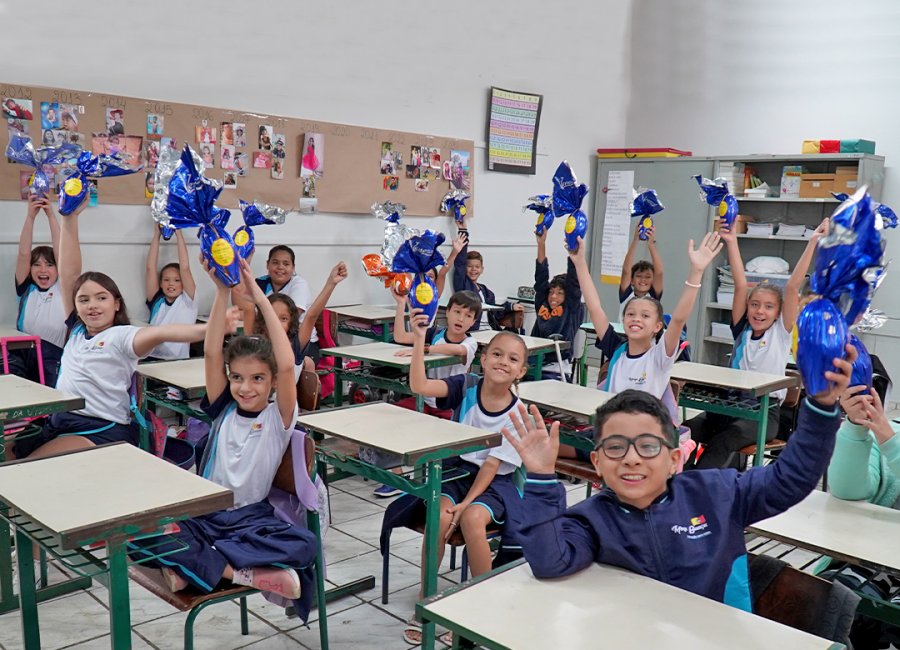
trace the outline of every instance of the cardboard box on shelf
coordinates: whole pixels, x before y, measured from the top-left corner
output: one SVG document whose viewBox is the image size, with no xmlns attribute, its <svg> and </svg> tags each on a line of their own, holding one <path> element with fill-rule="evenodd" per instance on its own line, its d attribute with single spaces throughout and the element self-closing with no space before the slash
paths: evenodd
<svg viewBox="0 0 900 650">
<path fill-rule="evenodd" d="M 737 234 L 745 234 L 747 231 L 747 223 L 754 221 L 755 218 L 739 214 L 735 219 L 733 226 L 733 231 Z M 714 231 L 718 232 L 721 226 L 721 220 L 717 219 L 714 225 Z"/>
<path fill-rule="evenodd" d="M 801 174 L 800 198 L 831 198 L 831 192 L 834 185 L 835 173 L 827 173 L 825 174 Z"/>
<path fill-rule="evenodd" d="M 816 154 L 820 153 L 820 140 L 804 140 L 802 143 L 802 147 L 801 154 Z"/>
<path fill-rule="evenodd" d="M 875 142 L 873 141 L 862 139 L 850 139 L 848 140 L 840 140 L 840 153 L 860 153 L 875 154 Z"/>
<path fill-rule="evenodd" d="M 833 182 L 833 192 L 842 192 L 852 194 L 855 192 L 858 186 L 858 167 L 854 166 L 838 166 L 835 170 L 835 178 Z"/>
<path fill-rule="evenodd" d="M 819 153 L 825 154 L 826 153 L 841 153 L 841 140 L 820 140 L 820 148 Z"/>
</svg>

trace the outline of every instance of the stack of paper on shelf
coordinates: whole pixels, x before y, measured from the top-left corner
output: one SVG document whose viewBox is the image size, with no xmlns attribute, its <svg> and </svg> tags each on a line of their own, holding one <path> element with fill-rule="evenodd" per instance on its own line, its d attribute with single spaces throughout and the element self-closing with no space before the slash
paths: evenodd
<svg viewBox="0 0 900 650">
<path fill-rule="evenodd" d="M 806 230 L 806 226 L 801 224 L 779 224 L 777 232 L 778 235 L 788 237 L 803 237 Z"/>
<path fill-rule="evenodd" d="M 770 223 L 763 223 L 747 222 L 747 235 L 762 236 L 771 236 L 774 232 L 774 224 Z"/>
<path fill-rule="evenodd" d="M 744 185 L 745 167 L 744 163 L 729 161 L 720 161 L 717 177 L 723 177 L 727 182 L 729 192 L 739 197 L 743 192 Z"/>
</svg>

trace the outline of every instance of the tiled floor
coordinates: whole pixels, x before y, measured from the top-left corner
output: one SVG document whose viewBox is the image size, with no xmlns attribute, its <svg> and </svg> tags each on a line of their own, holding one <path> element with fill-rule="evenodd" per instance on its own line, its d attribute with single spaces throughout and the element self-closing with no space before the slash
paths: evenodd
<svg viewBox="0 0 900 650">
<path fill-rule="evenodd" d="M 389 604 L 380 604 L 382 559 L 377 545 L 383 512 L 390 500 L 379 500 L 371 495 L 373 484 L 357 478 L 349 478 L 332 484 L 331 491 L 333 522 L 325 537 L 328 582 L 333 585 L 372 575 L 376 576 L 376 588 L 328 604 L 329 647 L 336 650 L 372 648 L 387 650 L 411 648 L 402 638 L 404 621 L 412 615 L 419 585 L 421 535 L 404 529 L 396 530 L 392 536 Z M 229 650 L 247 647 L 255 650 L 320 649 L 317 613 L 313 612 L 308 630 L 297 620 L 285 617 L 284 610 L 255 595 L 249 599 L 249 636 L 240 635 L 239 608 L 235 602 L 210 606 L 200 614 L 195 625 L 195 647 L 199 650 Z M 92 589 L 43 603 L 39 607 L 42 647 L 49 650 L 63 648 L 90 650 L 109 648 L 107 594 L 104 587 L 96 585 Z M 132 582 L 131 587 L 131 608 L 134 650 L 183 648 L 183 627 L 186 616 Z M 22 648 L 18 611 L 0 616 L 0 650 L 16 650 Z M 450 571 L 448 552 L 441 567 L 440 588 L 447 588 L 459 580 L 459 569 Z M 569 502 L 574 503 L 584 498 L 585 486 L 566 484 L 569 489 Z M 51 579 L 61 577 L 55 567 L 51 572 Z"/>
</svg>

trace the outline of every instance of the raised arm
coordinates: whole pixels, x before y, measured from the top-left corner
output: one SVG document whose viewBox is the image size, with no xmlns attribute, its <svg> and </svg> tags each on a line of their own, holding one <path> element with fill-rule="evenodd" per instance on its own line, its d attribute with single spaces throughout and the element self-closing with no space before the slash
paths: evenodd
<svg viewBox="0 0 900 650">
<path fill-rule="evenodd" d="M 525 506 L 512 509 L 509 517 L 517 526 L 517 536 L 534 575 L 539 578 L 559 577 L 577 572 L 593 562 L 602 543 L 581 517 L 567 516 L 565 494 L 557 479 L 554 467 L 559 445 L 559 424 L 555 421 L 548 433 L 543 418 L 533 404 L 530 415 L 521 404 L 517 413 L 510 411 L 510 418 L 516 432 L 503 428 L 502 434 L 516 450 L 528 472 L 525 484 Z"/>
<path fill-rule="evenodd" d="M 446 277 L 452 267 L 454 270 L 454 279 L 456 276 L 456 260 L 461 258 L 463 263 L 463 269 L 467 261 L 465 257 L 460 255 L 461 251 L 467 247 L 468 235 L 464 232 L 459 232 L 452 245 L 451 252 L 446 259 L 446 263 L 438 270 L 436 277 L 436 285 L 438 297 L 442 295 L 446 282 Z M 456 284 L 455 279 L 454 282 L 454 291 L 458 290 Z"/>
<path fill-rule="evenodd" d="M 161 234 L 158 226 L 154 223 L 153 234 L 148 250 L 145 271 L 145 293 L 147 302 L 151 302 L 155 296 L 159 289 L 158 272 L 158 262 Z"/>
<path fill-rule="evenodd" d="M 541 304 L 547 300 L 549 292 L 549 283 L 550 279 L 549 266 L 546 256 L 546 240 L 547 232 L 545 229 L 542 234 L 536 236 L 536 243 L 537 249 L 534 282 L 534 288 L 535 294 L 534 301 L 535 309 L 539 309 Z"/>
<path fill-rule="evenodd" d="M 654 292 L 658 297 L 662 297 L 664 286 L 664 268 L 663 263 L 658 251 L 656 244 L 654 228 L 651 227 L 648 231 L 648 235 L 647 244 L 654 270 L 654 278 L 652 286 Z"/>
<path fill-rule="evenodd" d="M 467 266 L 467 249 L 469 237 L 469 233 L 465 219 L 463 225 L 459 226 L 456 240 L 454 242 L 454 249 L 456 246 L 456 242 L 461 240 L 463 244 L 453 261 L 453 285 L 454 291 L 464 290 L 468 287 Z"/>
<path fill-rule="evenodd" d="M 874 498 L 882 481 L 880 456 L 871 454 L 874 440 L 870 430 L 875 421 L 884 417 L 883 408 L 879 414 L 872 399 L 878 395 L 866 393 L 866 385 L 848 387 L 841 397 L 840 404 L 847 416 L 838 431 L 834 450 L 828 470 L 829 475 L 828 488 L 835 497 L 847 500 L 870 500 Z"/>
<path fill-rule="evenodd" d="M 816 487 L 830 460 L 835 443 L 835 434 L 840 424 L 840 414 L 836 403 L 839 396 L 847 389 L 857 352 L 853 346 L 846 345 L 846 359 L 834 358 L 832 369 L 824 373 L 828 388 L 816 395 L 805 398 L 801 404 L 798 424 L 787 445 L 778 458 L 778 462 L 762 467 L 753 468 L 731 480 L 737 480 L 734 502 L 738 521 L 745 526 L 780 513 L 800 502 Z"/>
<path fill-rule="evenodd" d="M 638 233 L 640 226 L 640 220 L 638 220 L 638 224 L 634 232 L 624 258 L 622 268 L 619 287 L 620 293 L 626 292 L 632 283 L 632 278 L 631 269 L 634 263 L 634 259 L 639 239 Z"/>
<path fill-rule="evenodd" d="M 206 393 L 207 398 L 210 403 L 214 403 L 228 388 L 228 380 L 226 374 L 223 348 L 228 319 L 226 314 L 229 294 L 229 289 L 214 275 L 201 255 L 201 262 L 215 285 L 215 295 L 211 308 L 204 341 L 204 358 Z"/>
<path fill-rule="evenodd" d="M 782 321 L 786 330 L 790 332 L 793 328 L 799 313 L 799 307 L 800 293 L 809 268 L 814 256 L 820 239 L 827 234 L 829 226 L 829 219 L 825 218 L 820 224 L 810 238 L 789 279 L 784 291 L 782 309 Z"/>
<path fill-rule="evenodd" d="M 191 271 L 190 261 L 186 242 L 182 230 L 175 230 L 175 235 L 178 252 L 180 274 L 184 292 L 194 301 L 196 294 L 196 284 Z"/>
<path fill-rule="evenodd" d="M 431 379 L 427 378 L 424 359 L 425 336 L 428 328 L 428 318 L 423 314 L 421 309 L 412 309 L 410 319 L 412 333 L 414 340 L 409 376 L 410 387 L 413 392 L 424 397 L 444 398 L 448 393 L 447 383 L 442 380 Z"/>
<path fill-rule="evenodd" d="M 707 233 L 698 248 L 694 250 L 694 241 L 690 240 L 688 246 L 688 256 L 691 267 L 679 300 L 673 312 L 664 336 L 667 356 L 672 356 L 677 348 L 682 330 L 693 309 L 701 283 L 703 272 L 722 249 L 723 245 L 717 233 Z"/>
<path fill-rule="evenodd" d="M 393 335 L 394 342 L 401 345 L 411 345 L 414 341 L 414 335 L 406 330 L 405 319 L 406 307 L 408 303 L 406 297 L 399 295 L 392 290 L 390 292 L 396 304 L 396 309 L 394 322 Z"/>
<path fill-rule="evenodd" d="M 20 285 L 26 281 L 30 274 L 31 270 L 31 252 L 33 244 L 33 233 L 34 225 L 37 215 L 47 201 L 46 199 L 41 199 L 33 195 L 29 195 L 27 206 L 26 218 L 23 224 L 19 240 L 15 274 L 16 285 Z M 58 251 L 54 250 L 57 255 L 58 262 Z"/>
<path fill-rule="evenodd" d="M 267 332 L 276 362 L 277 371 L 275 379 L 276 401 L 284 426 L 289 429 L 294 427 L 293 417 L 297 404 L 297 395 L 296 382 L 294 374 L 294 353 L 287 335 L 272 305 L 262 290 L 255 282 L 249 265 L 246 260 L 241 260 L 241 273 L 242 279 L 246 285 L 251 287 L 253 299 L 265 323 Z"/>
<path fill-rule="evenodd" d="M 585 246 L 583 240 L 579 237 L 578 246 L 575 252 L 569 251 L 569 260 L 574 265 L 580 290 L 584 299 L 588 314 L 593 324 L 598 338 L 602 337 L 609 327 L 609 320 L 602 307 L 600 299 L 589 270 L 585 256 Z"/>
<path fill-rule="evenodd" d="M 60 289 L 62 296 L 62 302 L 67 318 L 75 309 L 73 292 L 75 283 L 82 272 L 82 256 L 80 247 L 78 219 L 88 203 L 86 196 L 84 201 L 69 215 L 63 218 L 60 233 L 60 255 L 57 261 L 58 265 Z"/>
<path fill-rule="evenodd" d="M 325 308 L 336 286 L 346 278 L 348 273 L 346 264 L 342 261 L 333 267 L 322 289 L 307 311 L 304 319 L 299 328 L 298 337 L 301 348 L 305 347 L 311 337 L 316 322 L 319 316 Z"/>
<path fill-rule="evenodd" d="M 735 233 L 731 232 L 727 227 L 721 227 L 719 234 L 726 247 L 728 260 L 734 283 L 734 294 L 732 308 L 732 325 L 736 325 L 743 317 L 746 312 L 748 289 L 744 267 Z"/>
<path fill-rule="evenodd" d="M 51 239 L 51 246 L 54 253 L 54 257 L 58 260 L 60 252 L 60 228 L 58 219 L 53 207 L 49 201 L 45 201 L 43 209 L 48 219 L 48 223 Z"/>
</svg>

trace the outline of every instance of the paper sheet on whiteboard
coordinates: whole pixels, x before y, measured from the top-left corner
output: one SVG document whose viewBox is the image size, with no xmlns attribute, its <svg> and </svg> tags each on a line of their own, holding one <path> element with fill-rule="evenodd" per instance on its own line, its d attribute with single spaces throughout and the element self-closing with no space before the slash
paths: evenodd
<svg viewBox="0 0 900 650">
<path fill-rule="evenodd" d="M 628 248 L 631 229 L 630 206 L 633 196 L 634 170 L 613 170 L 609 172 L 607 183 L 606 205 L 602 238 L 601 274 L 603 283 L 618 283 L 621 275 L 622 265 Z"/>
</svg>

